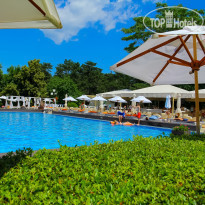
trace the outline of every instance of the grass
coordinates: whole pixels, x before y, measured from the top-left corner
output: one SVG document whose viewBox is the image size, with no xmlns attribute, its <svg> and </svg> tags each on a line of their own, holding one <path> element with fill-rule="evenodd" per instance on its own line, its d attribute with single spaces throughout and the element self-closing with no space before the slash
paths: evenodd
<svg viewBox="0 0 205 205">
<path fill-rule="evenodd" d="M 4 173 L 0 180 L 0 204 L 103 204 L 201 204 L 205 203 L 205 168 L 204 164 L 205 154 L 205 142 L 199 139 L 195 140 L 163 137 L 155 138 L 144 138 L 137 136 L 133 140 L 125 141 L 111 142 L 108 144 L 95 144 L 91 146 L 85 146 L 70 148 L 62 145 L 59 151 L 41 150 L 36 153 L 33 157 L 26 156 L 21 158 L 14 167 L 12 167 Z"/>
</svg>

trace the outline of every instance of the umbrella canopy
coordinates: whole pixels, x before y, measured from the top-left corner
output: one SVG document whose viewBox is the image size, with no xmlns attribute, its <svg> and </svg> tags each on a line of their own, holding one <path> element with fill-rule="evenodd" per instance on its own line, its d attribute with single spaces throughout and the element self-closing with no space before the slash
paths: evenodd
<svg viewBox="0 0 205 205">
<path fill-rule="evenodd" d="M 83 95 L 77 98 L 79 100 L 90 101 L 91 100 L 87 95 Z"/>
<path fill-rule="evenodd" d="M 171 96 L 169 95 L 167 95 L 165 104 L 165 108 L 170 109 L 171 107 Z"/>
<path fill-rule="evenodd" d="M 128 102 L 119 96 L 116 96 L 108 100 L 114 102 L 126 103 Z"/>
<path fill-rule="evenodd" d="M 97 96 L 93 98 L 92 97 L 91 101 L 108 101 L 106 99 L 100 96 Z"/>
<path fill-rule="evenodd" d="M 1 0 L 0 3 L 0 28 L 4 29 L 17 28 L 30 28 L 51 29 L 62 28 L 62 25 L 60 20 L 53 0 Z"/>
<path fill-rule="evenodd" d="M 136 102 L 149 103 L 153 103 L 151 101 L 143 96 L 139 96 L 137 97 L 132 99 L 131 101 Z"/>
<path fill-rule="evenodd" d="M 121 95 L 123 97 L 133 97 L 133 95 L 139 96 L 143 96 L 149 98 L 166 98 L 167 95 L 169 95 L 176 98 L 177 94 L 181 94 L 182 98 L 191 98 L 192 96 L 192 94 L 188 91 L 177 87 L 172 85 L 154 85 L 156 86 L 152 86 L 144 88 L 131 91 L 122 92 Z"/>
<path fill-rule="evenodd" d="M 193 70 L 194 66 L 196 65 L 200 67 L 198 79 L 198 83 L 205 83 L 205 77 L 204 79 L 205 71 L 205 59 L 204 55 L 205 49 L 203 45 L 205 44 L 205 35 L 196 35 L 197 41 L 193 40 L 192 36 L 190 34 L 186 36 L 182 34 L 189 29 L 194 30 L 194 28 L 189 27 L 185 27 L 182 31 L 180 30 L 175 32 L 179 34 L 176 36 L 169 35 L 168 36 L 169 32 L 166 33 L 155 35 L 123 59 L 116 64 L 111 66 L 111 70 L 131 76 L 149 83 L 150 84 L 159 84 L 163 85 L 172 84 L 194 84 L 194 76 L 188 72 Z M 196 43 L 198 64 L 194 63 L 193 50 L 194 42 Z M 202 34 L 205 34 L 205 26 L 204 31 Z"/>
<path fill-rule="evenodd" d="M 155 34 L 143 44 L 123 59 L 113 66 L 112 65 L 111 70 L 128 75 L 152 84 L 195 84 L 195 99 L 196 109 L 197 129 L 197 133 L 200 134 L 199 111 L 198 83 L 205 83 L 205 46 L 204 48 L 205 40 L 205 26 L 188 26 L 181 30 L 168 32 L 160 34 Z"/>
<path fill-rule="evenodd" d="M 0 99 L 2 99 L 6 100 L 8 98 L 5 96 L 1 96 Z"/>
<path fill-rule="evenodd" d="M 100 95 L 104 97 L 110 97 L 111 99 L 111 97 L 120 95 L 125 92 L 131 92 L 131 90 L 127 89 L 121 89 L 123 90 L 119 90 L 111 91 L 103 93 L 99 93 L 98 95 Z"/>
<path fill-rule="evenodd" d="M 62 100 L 67 101 L 77 101 L 77 100 L 70 96 L 64 99 Z"/>
</svg>

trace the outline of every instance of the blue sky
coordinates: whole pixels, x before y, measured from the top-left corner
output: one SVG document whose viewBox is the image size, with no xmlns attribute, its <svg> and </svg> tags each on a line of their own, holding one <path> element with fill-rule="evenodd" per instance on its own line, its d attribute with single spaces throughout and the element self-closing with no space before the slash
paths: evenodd
<svg viewBox="0 0 205 205">
<path fill-rule="evenodd" d="M 0 30 L 0 63 L 2 63 L 4 74 L 9 66 L 25 65 L 30 60 L 35 59 L 39 59 L 43 62 L 50 62 L 54 67 L 53 72 L 54 74 L 56 65 L 64 62 L 64 59 L 71 59 L 77 62 L 83 63 L 87 61 L 91 61 L 96 62 L 98 67 L 103 69 L 103 72 L 110 72 L 109 67 L 128 54 L 123 49 L 130 43 L 120 40 L 125 35 L 121 32 L 121 28 L 125 27 L 127 28 L 133 25 L 133 20 L 131 19 L 135 16 L 143 16 L 155 8 L 155 1 L 147 0 L 55 0 L 64 28 L 61 30 L 43 30 L 34 29 Z M 167 0 L 166 2 L 170 6 L 178 5 L 180 3 L 191 9 L 203 9 L 202 0 L 189 1 L 185 0 L 181 1 L 177 0 Z"/>
</svg>

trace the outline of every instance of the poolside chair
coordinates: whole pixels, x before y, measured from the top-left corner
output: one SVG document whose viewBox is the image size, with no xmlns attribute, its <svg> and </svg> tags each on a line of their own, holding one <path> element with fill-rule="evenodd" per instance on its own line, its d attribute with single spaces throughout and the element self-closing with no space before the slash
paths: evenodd
<svg viewBox="0 0 205 205">
<path fill-rule="evenodd" d="M 161 119 L 167 119 L 167 117 L 168 117 L 166 113 L 161 113 Z"/>
</svg>

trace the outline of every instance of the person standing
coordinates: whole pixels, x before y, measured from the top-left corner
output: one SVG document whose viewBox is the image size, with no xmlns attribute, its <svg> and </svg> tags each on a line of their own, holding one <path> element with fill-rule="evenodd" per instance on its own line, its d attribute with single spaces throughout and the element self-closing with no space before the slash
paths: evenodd
<svg viewBox="0 0 205 205">
<path fill-rule="evenodd" d="M 141 125 L 140 124 L 141 110 L 140 103 L 137 103 L 136 109 L 137 113 L 138 123 L 137 125 Z"/>
<path fill-rule="evenodd" d="M 125 110 L 122 111 L 124 112 L 118 111 L 117 113 L 119 118 L 119 122 L 122 123 L 122 119 L 125 118 Z"/>
</svg>

